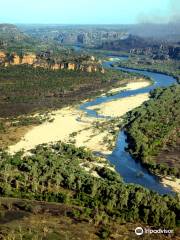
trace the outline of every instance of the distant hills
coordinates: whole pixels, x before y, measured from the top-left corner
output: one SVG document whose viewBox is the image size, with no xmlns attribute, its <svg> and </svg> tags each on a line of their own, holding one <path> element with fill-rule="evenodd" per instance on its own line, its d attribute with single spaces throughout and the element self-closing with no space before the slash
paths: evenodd
<svg viewBox="0 0 180 240">
<path fill-rule="evenodd" d="M 10 39 L 21 40 L 27 38 L 27 36 L 17 28 L 18 27 L 12 24 L 0 24 L 0 37 L 5 39 L 9 39 L 10 37 Z"/>
<path fill-rule="evenodd" d="M 76 26 L 66 25 L 67 26 L 59 25 L 28 25 L 30 26 L 24 25 L 19 25 L 20 29 L 30 36 L 33 37 L 38 38 L 44 41 L 44 40 L 55 41 L 63 45 L 79 45 L 83 46 L 94 47 L 101 43 L 105 41 L 115 40 L 120 39 L 126 35 L 126 31 L 116 28 L 112 28 L 112 29 L 106 26 L 83 26 L 74 25 Z"/>
<path fill-rule="evenodd" d="M 57 53 L 64 51 L 64 47 L 75 46 L 79 46 L 87 48 L 96 48 L 105 50 L 126 51 L 136 54 L 147 55 L 154 59 L 180 59 L 180 29 L 178 24 L 168 24 L 164 25 L 152 24 L 124 25 L 95 25 L 91 26 L 79 25 L 74 26 L 72 25 L 20 25 L 16 26 L 11 24 L 0 24 L 0 49 L 10 50 L 19 53 L 24 50 L 29 52 L 53 50 Z"/>
<path fill-rule="evenodd" d="M 19 30 L 15 25 L 9 24 L 0 24 L 0 37 L 1 45 L 4 44 L 6 45 L 8 42 L 15 41 L 20 41 L 24 40 L 28 38 L 28 36 Z"/>
<path fill-rule="evenodd" d="M 103 43 L 100 46 L 100 48 L 107 50 L 124 51 L 129 51 L 134 48 L 146 48 L 148 46 L 152 46 L 152 42 L 149 40 L 138 36 L 130 35 L 125 38 L 114 41 L 107 41 Z"/>
<path fill-rule="evenodd" d="M 143 38 L 138 36 L 130 35 L 127 38 L 114 41 L 107 41 L 103 43 L 98 47 L 101 49 L 108 50 L 123 51 L 127 51 L 131 53 L 141 55 L 145 55 L 150 57 L 154 59 L 160 59 L 162 60 L 167 59 L 171 59 L 180 60 L 180 46 L 179 42 L 177 43 L 169 43 L 166 41 L 150 39 L 151 38 Z"/>
</svg>

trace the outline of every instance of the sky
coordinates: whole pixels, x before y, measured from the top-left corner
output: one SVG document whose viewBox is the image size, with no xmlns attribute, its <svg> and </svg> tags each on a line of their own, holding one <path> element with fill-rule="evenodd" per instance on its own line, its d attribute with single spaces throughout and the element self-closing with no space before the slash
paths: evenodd
<svg viewBox="0 0 180 240">
<path fill-rule="evenodd" d="M 167 22 L 175 18 L 179 18 L 180 8 L 180 0 L 0 0 L 0 23 L 31 23 L 54 24 L 132 24 L 140 22 Z"/>
</svg>

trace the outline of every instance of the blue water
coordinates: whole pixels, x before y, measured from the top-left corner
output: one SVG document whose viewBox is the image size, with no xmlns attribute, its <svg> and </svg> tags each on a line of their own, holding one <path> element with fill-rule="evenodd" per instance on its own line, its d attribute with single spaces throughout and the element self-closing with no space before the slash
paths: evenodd
<svg viewBox="0 0 180 240">
<path fill-rule="evenodd" d="M 174 193 L 170 187 L 165 187 L 160 183 L 159 178 L 154 175 L 150 173 L 144 168 L 140 162 L 132 158 L 132 156 L 126 151 L 127 147 L 126 136 L 123 130 L 121 130 L 118 136 L 115 149 L 113 150 L 112 154 L 106 156 L 110 163 L 114 165 L 116 170 L 123 178 L 124 182 L 129 183 L 133 183 L 138 184 L 155 191 L 161 194 L 167 194 Z M 158 87 L 167 87 L 177 83 L 176 79 L 170 76 L 163 74 L 148 71 L 129 69 L 118 67 L 115 69 L 131 72 L 138 73 L 147 77 L 150 77 L 153 82 L 151 86 L 146 87 L 136 90 L 129 90 L 122 92 L 120 92 L 112 96 L 102 96 L 95 99 L 89 102 L 87 102 L 81 105 L 80 108 L 82 110 L 90 116 L 98 118 L 103 118 L 104 116 L 98 114 L 95 110 L 90 110 L 86 108 L 88 107 L 98 105 L 98 104 L 130 96 L 144 93 L 148 93 L 152 90 Z M 103 66 L 107 68 L 111 67 L 112 62 L 105 62 Z"/>
</svg>

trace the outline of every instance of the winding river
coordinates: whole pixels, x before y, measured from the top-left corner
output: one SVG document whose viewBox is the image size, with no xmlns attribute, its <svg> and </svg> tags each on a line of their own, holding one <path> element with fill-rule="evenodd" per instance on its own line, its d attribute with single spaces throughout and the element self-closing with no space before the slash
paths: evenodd
<svg viewBox="0 0 180 240">
<path fill-rule="evenodd" d="M 106 156 L 110 163 L 114 165 L 117 172 L 122 176 L 125 183 L 133 183 L 138 184 L 155 191 L 161 194 L 169 194 L 174 193 L 170 187 L 166 187 L 160 182 L 159 178 L 154 175 L 150 173 L 144 168 L 140 162 L 132 158 L 132 156 L 125 150 L 127 147 L 126 136 L 123 130 L 121 130 L 118 136 L 115 149 L 113 150 L 112 154 Z M 111 101 L 115 99 L 118 99 L 144 93 L 148 93 L 152 90 L 158 87 L 167 87 L 177 83 L 176 79 L 170 76 L 163 74 L 148 71 L 138 70 L 116 67 L 117 70 L 126 71 L 136 73 L 149 77 L 153 80 L 153 84 L 147 87 L 135 90 L 129 90 L 122 92 L 120 92 L 112 96 L 103 96 L 99 97 L 92 101 L 84 103 L 80 107 L 80 109 L 87 113 L 90 117 L 91 116 L 99 118 L 105 117 L 101 115 L 98 115 L 96 111 L 87 109 L 88 107 L 97 105 L 101 103 Z M 110 68 L 113 62 L 109 61 L 104 63 L 104 67 Z M 118 58 L 115 56 L 116 60 Z"/>
</svg>

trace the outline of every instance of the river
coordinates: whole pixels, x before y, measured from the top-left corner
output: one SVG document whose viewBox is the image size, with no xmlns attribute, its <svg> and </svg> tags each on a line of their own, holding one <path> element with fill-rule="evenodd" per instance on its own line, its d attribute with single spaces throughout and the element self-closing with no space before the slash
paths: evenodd
<svg viewBox="0 0 180 240">
<path fill-rule="evenodd" d="M 160 181 L 158 177 L 152 174 L 145 169 L 139 161 L 134 159 L 126 150 L 127 146 L 126 138 L 127 138 L 123 130 L 121 130 L 118 136 L 115 149 L 113 150 L 112 154 L 106 156 L 110 163 L 114 165 L 117 172 L 122 176 L 125 183 L 131 183 L 138 184 L 155 191 L 161 194 L 170 194 L 174 191 L 169 187 L 165 187 Z M 118 99 L 130 96 L 144 93 L 148 93 L 152 90 L 158 87 L 167 87 L 177 83 L 176 79 L 170 76 L 163 74 L 147 71 L 131 69 L 116 67 L 115 69 L 123 71 L 138 73 L 147 77 L 151 77 L 153 84 L 147 87 L 135 90 L 129 90 L 122 92 L 120 92 L 112 96 L 102 96 L 95 99 L 89 102 L 84 103 L 79 108 L 91 116 L 98 118 L 102 118 L 105 116 L 100 115 L 94 110 L 87 109 L 88 107 L 97 105 L 101 103 L 111 101 L 115 99 Z M 103 63 L 105 68 L 111 68 L 113 61 Z M 124 60 L 128 58 L 122 59 L 120 60 Z M 117 56 L 114 57 L 117 59 Z"/>
</svg>

